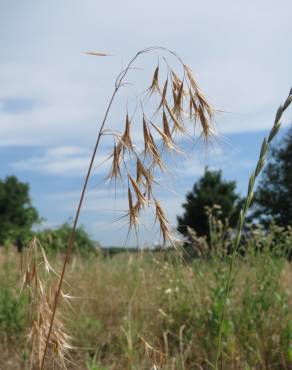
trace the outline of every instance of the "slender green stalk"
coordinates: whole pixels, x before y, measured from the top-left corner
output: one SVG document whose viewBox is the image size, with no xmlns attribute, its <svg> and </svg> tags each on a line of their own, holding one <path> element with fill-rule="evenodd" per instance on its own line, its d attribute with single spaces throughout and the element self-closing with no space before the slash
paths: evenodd
<svg viewBox="0 0 292 370">
<path fill-rule="evenodd" d="M 271 143 L 281 126 L 280 120 L 284 112 L 288 107 L 292 100 L 292 87 L 288 96 L 284 103 L 278 108 L 273 125 L 268 136 L 263 140 L 257 164 L 249 179 L 247 195 L 245 202 L 239 216 L 232 252 L 227 279 L 225 287 L 225 294 L 220 322 L 215 366 L 215 370 L 219 370 L 219 362 L 221 357 L 221 370 L 223 369 L 222 343 L 223 333 L 223 326 L 225 318 L 227 301 L 230 293 L 232 280 L 234 272 L 234 268 L 238 250 L 240 244 L 242 232 L 247 211 L 250 207 L 254 193 L 253 193 L 255 182 L 261 171 L 265 163 L 266 157 Z"/>
</svg>

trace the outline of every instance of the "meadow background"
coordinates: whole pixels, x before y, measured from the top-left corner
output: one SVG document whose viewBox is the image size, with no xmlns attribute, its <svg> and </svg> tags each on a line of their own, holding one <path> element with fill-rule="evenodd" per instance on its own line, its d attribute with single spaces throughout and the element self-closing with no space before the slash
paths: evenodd
<svg viewBox="0 0 292 370">
<path fill-rule="evenodd" d="M 173 250 L 119 251 L 112 250 L 85 257 L 73 255 L 67 271 L 65 292 L 73 297 L 68 304 L 63 302 L 60 309 L 67 332 L 72 338 L 71 344 L 74 348 L 69 353 L 67 365 L 69 369 L 107 370 L 113 369 L 211 369 L 215 361 L 219 326 L 224 296 L 224 291 L 228 270 L 228 260 L 214 252 L 206 259 L 193 259 L 186 264 Z M 258 229 L 254 233 L 254 238 L 249 242 L 247 254 L 238 260 L 230 297 L 227 304 L 227 314 L 224 323 L 223 351 L 224 369 L 291 369 L 292 357 L 291 263 L 282 254 L 285 247 L 291 248 L 292 233 L 275 228 L 267 235 Z M 31 327 L 31 307 L 26 293 L 19 294 L 22 277 L 20 272 L 21 256 L 2 248 L 1 253 L 0 307 L 1 369 L 28 369 L 31 347 L 25 336 Z M 59 270 L 63 255 L 51 255 L 50 262 Z M 47 369 L 59 368 L 51 354 Z M 276 245 L 280 248 L 271 252 L 271 247 Z M 260 244 L 262 252 L 255 252 Z"/>
<path fill-rule="evenodd" d="M 128 223 L 122 216 L 127 212 L 127 185 L 117 188 L 104 180 L 110 167 L 104 161 L 112 151 L 112 141 L 105 136 L 95 161 L 64 283 L 64 294 L 58 310 L 58 328 L 68 334 L 69 349 L 52 340 L 45 369 L 60 368 L 59 358 L 65 353 L 67 369 L 108 370 L 165 370 L 218 369 L 223 370 L 292 369 L 292 230 L 292 147 L 291 110 L 287 110 L 281 120 L 281 130 L 274 140 L 260 181 L 255 183 L 255 196 L 244 225 L 232 276 L 230 270 L 239 211 L 247 200 L 248 179 L 257 162 L 263 140 L 272 126 L 277 107 L 284 101 L 291 86 L 291 50 L 287 45 L 287 38 L 291 31 L 291 3 L 287 0 L 277 2 L 257 0 L 252 3 L 224 0 L 217 4 L 211 1 L 149 2 L 141 3 L 128 0 L 120 4 L 110 0 L 105 3 L 73 1 L 38 3 L 32 0 L 22 3 L 12 0 L 0 3 L 0 270 L 0 369 L 39 369 L 38 356 L 42 349 L 33 339 L 44 319 L 39 303 L 27 288 L 30 275 L 25 274 L 29 245 L 40 242 L 35 250 L 36 286 L 43 282 L 49 307 L 56 287 L 56 271 L 60 273 L 76 206 L 96 135 L 117 74 L 123 69 L 131 55 L 145 46 L 162 45 L 176 51 L 191 67 L 209 102 L 219 110 L 215 117 L 217 136 L 207 148 L 201 143 L 194 145 L 186 140 L 181 142 L 185 155 L 166 160 L 171 170 L 166 177 L 159 177 L 160 189 L 156 192 L 169 221 L 171 230 L 178 236 L 177 249 L 162 246 L 163 239 L 151 214 L 143 220 L 145 225 L 127 239 Z M 135 110 L 137 93 L 149 86 L 149 76 L 155 68 L 158 59 L 147 56 L 136 64 L 108 117 L 109 128 L 122 130 L 126 112 Z M 218 339 L 222 333 L 222 355 L 217 369 Z M 108 57 L 96 58 L 88 52 L 108 52 Z M 141 142 L 141 134 L 134 128 L 132 133 L 134 141 Z M 226 283 L 231 275 L 230 293 L 226 300 Z"/>
</svg>

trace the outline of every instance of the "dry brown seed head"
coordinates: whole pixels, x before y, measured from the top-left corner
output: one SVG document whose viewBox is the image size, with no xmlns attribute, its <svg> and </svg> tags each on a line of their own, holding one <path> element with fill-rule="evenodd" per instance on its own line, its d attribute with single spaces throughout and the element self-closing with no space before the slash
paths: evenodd
<svg viewBox="0 0 292 370">
<path fill-rule="evenodd" d="M 142 183 L 145 188 L 145 190 L 143 194 L 145 198 L 147 195 L 148 202 L 151 198 L 152 192 L 152 185 L 154 181 L 154 178 L 152 173 L 151 172 L 151 167 L 147 168 L 144 166 L 139 158 L 137 158 L 137 166 L 136 164 L 137 170 L 137 181 L 136 181 L 138 184 L 142 182 Z"/>
<path fill-rule="evenodd" d="M 128 199 L 129 213 L 130 223 L 130 227 L 136 224 L 137 219 L 136 218 L 136 212 L 133 205 L 133 201 L 132 194 L 129 186 L 128 188 Z"/>
<path fill-rule="evenodd" d="M 176 73 L 172 70 L 171 72 L 172 76 L 172 80 L 174 88 L 175 88 L 177 91 L 182 81 L 180 79 Z"/>
<path fill-rule="evenodd" d="M 177 90 L 173 87 L 172 89 L 173 101 L 176 102 L 177 98 Z"/>
<path fill-rule="evenodd" d="M 112 163 L 111 170 L 107 178 L 111 180 L 121 178 L 121 167 L 120 169 L 121 155 L 122 147 L 121 143 L 119 143 L 114 145 L 114 148 L 112 156 L 113 158 Z"/>
<path fill-rule="evenodd" d="M 213 119 L 214 114 L 214 110 L 213 109 L 209 104 L 207 100 L 203 94 L 198 90 L 197 95 L 199 101 L 202 107 L 206 110 L 208 114 L 210 119 Z"/>
<path fill-rule="evenodd" d="M 184 86 L 183 82 L 182 82 L 177 91 L 176 98 L 175 96 L 173 111 L 179 119 L 180 118 L 181 118 L 183 111 L 183 102 L 184 90 Z"/>
<path fill-rule="evenodd" d="M 189 96 L 189 119 L 192 120 L 193 116 L 193 108 L 192 97 L 190 93 Z M 196 115 L 195 118 L 196 120 Z"/>
<path fill-rule="evenodd" d="M 161 155 L 159 151 L 152 135 L 149 131 L 150 141 L 151 139 L 150 146 L 152 157 L 152 164 L 155 166 L 153 167 L 158 166 L 162 172 L 166 171 L 166 167 L 162 160 Z"/>
<path fill-rule="evenodd" d="M 38 365 L 36 363 L 37 361 L 40 368 L 41 360 L 43 355 L 52 312 L 52 308 L 55 295 L 55 287 L 53 291 L 51 272 L 55 277 L 55 273 L 50 264 L 46 256 L 44 251 L 38 241 L 34 238 L 27 250 L 24 259 L 26 268 L 24 274 L 24 281 L 30 295 L 31 308 L 30 312 L 32 312 L 30 329 L 27 334 L 27 339 L 31 349 L 31 353 L 30 364 L 31 368 Z M 58 343 L 58 350 L 54 357 L 55 361 L 59 363 L 62 368 L 66 368 L 65 363 L 65 358 L 68 352 L 70 338 L 64 332 L 63 324 L 59 313 L 57 312 L 55 324 L 52 328 L 51 339 L 49 345 L 49 351 L 54 353 L 54 343 Z"/>
<path fill-rule="evenodd" d="M 148 184 L 149 182 L 149 184 L 153 182 L 153 176 L 149 170 L 144 166 L 139 158 L 137 158 L 136 168 L 137 172 L 137 181 L 135 181 L 139 184 L 142 180 L 142 175 Z"/>
<path fill-rule="evenodd" d="M 198 90 L 198 86 L 196 82 L 194 77 L 193 76 L 192 70 L 186 65 L 184 64 L 183 66 L 188 78 L 193 89 L 196 91 Z"/>
<path fill-rule="evenodd" d="M 147 122 L 146 117 L 147 116 L 143 115 L 143 127 L 144 145 L 144 150 L 145 154 L 149 154 L 151 152 L 149 146 L 150 141 L 150 137 L 149 128 Z"/>
<path fill-rule="evenodd" d="M 169 123 L 167 117 L 166 112 L 165 114 L 165 110 L 163 110 L 163 115 L 162 119 L 163 123 L 163 131 L 166 136 L 173 142 L 172 137 L 170 131 Z"/>
<path fill-rule="evenodd" d="M 171 136 L 170 137 L 165 134 L 158 126 L 151 122 L 151 124 L 159 134 L 161 136 L 164 143 L 166 147 L 170 150 L 176 149 L 172 141 Z"/>
<path fill-rule="evenodd" d="M 192 98 L 192 103 L 195 111 L 199 117 L 202 124 L 203 125 L 204 124 L 206 129 L 206 120 L 212 120 L 214 115 L 214 111 L 213 109 L 209 104 L 207 100 L 200 90 L 194 78 L 191 70 L 188 66 L 184 65 L 184 69 L 189 80 L 191 86 L 194 91 L 194 93 L 192 93 L 190 88 L 190 95 Z M 205 115 L 205 111 L 206 111 L 209 117 L 203 117 L 202 114 Z M 198 105 L 201 105 L 201 109 L 198 108 Z M 203 126 L 203 132 L 204 130 L 206 135 L 206 132 Z M 194 101 L 198 100 L 198 104 Z"/>
<path fill-rule="evenodd" d="M 176 131 L 180 132 L 180 133 L 184 134 L 186 131 L 184 127 L 182 122 L 179 122 L 178 118 L 175 115 L 175 114 L 168 104 L 165 105 L 165 106 L 169 114 L 174 126 L 173 125 L 173 130 Z"/>
<path fill-rule="evenodd" d="M 158 221 L 164 244 L 169 240 L 170 242 L 171 238 L 171 234 L 169 228 L 169 224 L 167 219 L 161 206 L 157 200 L 154 200 L 155 206 L 156 220 Z"/>
<path fill-rule="evenodd" d="M 154 139 L 150 131 L 146 116 L 144 114 L 143 116 L 143 124 L 144 144 L 144 149 L 145 155 L 147 155 L 151 158 L 154 165 L 158 165 L 163 172 L 165 168 L 165 167 L 161 159 L 161 156 Z"/>
<path fill-rule="evenodd" d="M 190 119 L 192 119 L 193 118 L 192 111 L 192 106 L 194 110 L 194 117 L 196 119 L 198 115 L 198 105 L 195 100 L 195 96 L 192 93 L 190 89 Z"/>
<path fill-rule="evenodd" d="M 158 64 L 154 72 L 151 85 L 149 89 L 148 88 L 150 95 L 151 96 L 154 92 L 159 91 L 159 80 L 158 82 L 159 74 L 159 66 Z"/>
<path fill-rule="evenodd" d="M 133 150 L 132 140 L 131 137 L 130 132 L 130 128 L 131 122 L 129 118 L 128 113 L 126 115 L 125 129 L 123 134 L 121 138 L 121 141 L 123 145 L 123 147 L 129 149 L 129 150 Z"/>
<path fill-rule="evenodd" d="M 209 138 L 211 133 L 209 121 L 206 116 L 201 105 L 199 105 L 198 110 L 198 114 L 200 121 L 203 132 L 203 135 L 206 140 Z"/>
<path fill-rule="evenodd" d="M 161 96 L 161 101 L 157 109 L 157 111 L 159 111 L 161 107 L 165 106 L 166 102 L 166 98 L 168 83 L 168 77 L 165 82 L 163 90 Z"/>
<path fill-rule="evenodd" d="M 138 201 L 141 206 L 143 207 L 147 204 L 147 200 L 144 195 L 141 191 L 138 185 L 134 179 L 131 175 L 132 174 L 128 173 L 128 177 L 132 186 Z"/>
<path fill-rule="evenodd" d="M 179 88 L 177 98 L 176 104 L 179 106 L 181 106 L 182 100 L 182 98 L 184 94 L 184 83 L 182 82 Z"/>
</svg>

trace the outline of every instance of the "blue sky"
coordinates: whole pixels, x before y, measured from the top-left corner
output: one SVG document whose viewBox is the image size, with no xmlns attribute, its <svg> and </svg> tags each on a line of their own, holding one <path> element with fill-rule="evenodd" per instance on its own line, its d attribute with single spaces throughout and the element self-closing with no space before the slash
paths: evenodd
<svg viewBox="0 0 292 370">
<path fill-rule="evenodd" d="M 153 45 L 161 45 L 176 51 L 193 70 L 202 89 L 214 106 L 225 111 L 215 118 L 219 135 L 215 150 L 210 150 L 207 157 L 196 147 L 188 157 L 177 159 L 169 177 L 163 180 L 159 196 L 174 227 L 186 193 L 203 172 L 205 165 L 222 170 L 226 179 L 238 180 L 238 192 L 244 193 L 250 172 L 255 164 L 260 143 L 273 121 L 274 112 L 286 96 L 292 83 L 292 49 L 288 46 L 292 29 L 291 20 L 292 3 L 288 0 L 266 1 L 223 0 L 219 2 L 209 0 L 153 1 L 144 2 L 129 0 L 121 2 L 110 0 L 105 2 L 72 0 L 42 2 L 30 1 L 2 0 L 0 7 L 0 177 L 15 174 L 22 180 L 30 183 L 33 201 L 48 226 L 54 226 L 72 218 L 99 124 L 112 91 L 114 79 L 128 59 L 140 49 Z M 126 207 L 125 189 L 118 190 L 115 196 L 111 188 L 103 183 L 104 170 L 96 165 L 80 220 L 95 239 L 106 245 L 120 245 L 124 243 L 127 230 L 125 221 L 114 222 Z M 133 92 L 124 90 L 114 107 L 110 121 L 120 121 L 124 114 L 124 100 Z M 141 244 L 156 242 L 160 239 L 156 230 L 149 229 L 153 222 L 150 217 L 147 228 L 141 231 Z M 157 59 L 149 57 L 136 64 L 145 73 L 155 65 Z M 114 55 L 106 58 L 97 58 L 84 55 L 85 51 L 103 51 Z M 96 164 L 108 155 L 108 143 L 103 143 Z M 291 111 L 287 111 L 282 123 L 287 128 L 291 120 Z M 142 84 L 142 80 L 137 72 L 134 79 Z"/>
</svg>

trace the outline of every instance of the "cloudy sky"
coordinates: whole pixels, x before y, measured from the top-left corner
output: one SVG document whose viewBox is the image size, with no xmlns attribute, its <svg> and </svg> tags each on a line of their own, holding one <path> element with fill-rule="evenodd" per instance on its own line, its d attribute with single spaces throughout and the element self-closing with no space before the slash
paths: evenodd
<svg viewBox="0 0 292 370">
<path fill-rule="evenodd" d="M 178 159 L 167 180 L 163 179 L 159 195 L 174 226 L 186 193 L 203 172 L 205 165 L 222 170 L 225 178 L 237 180 L 239 193 L 244 194 L 249 174 L 255 163 L 260 143 L 272 123 L 275 110 L 286 96 L 292 83 L 292 50 L 290 46 L 292 4 L 290 0 L 271 1 L 267 0 L 242 1 L 222 0 L 139 1 L 129 0 L 122 1 L 72 0 L 31 1 L 0 0 L 0 178 L 14 174 L 30 184 L 33 202 L 48 226 L 55 226 L 72 218 L 97 131 L 113 88 L 115 78 L 131 56 L 139 50 L 152 45 L 161 45 L 176 51 L 193 70 L 202 89 L 214 106 L 225 111 L 216 117 L 219 136 L 214 150 L 210 150 L 208 155 L 195 148 L 189 156 Z M 80 221 L 95 239 L 106 245 L 122 245 L 127 232 L 126 223 L 123 219 L 117 222 L 125 208 L 125 189 L 118 189 L 114 196 L 112 188 L 103 182 L 104 170 L 96 164 L 108 155 L 108 142 L 103 142 L 99 153 Z M 142 75 L 155 66 L 158 57 L 137 61 L 134 80 L 143 83 Z M 110 121 L 122 121 L 125 111 L 122 99 L 132 95 L 133 90 L 124 90 L 114 106 Z M 158 233 L 147 228 L 141 232 L 141 243 L 159 241 Z M 85 51 L 100 51 L 111 53 L 111 57 L 99 58 L 86 55 Z M 290 110 L 283 119 L 284 126 L 288 127 L 292 116 Z"/>
</svg>

